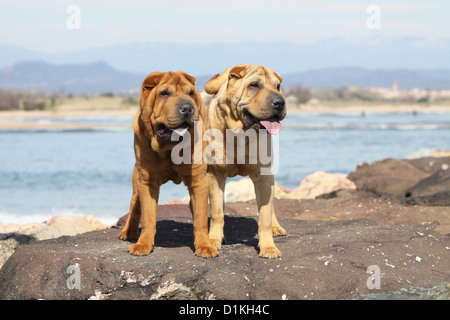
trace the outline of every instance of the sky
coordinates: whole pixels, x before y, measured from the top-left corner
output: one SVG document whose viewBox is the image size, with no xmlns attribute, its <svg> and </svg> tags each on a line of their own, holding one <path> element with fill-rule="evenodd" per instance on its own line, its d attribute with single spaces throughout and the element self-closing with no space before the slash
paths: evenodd
<svg viewBox="0 0 450 320">
<path fill-rule="evenodd" d="M 260 42 L 285 41 L 299 43 L 313 43 L 336 37 L 357 41 L 371 38 L 375 35 L 380 39 L 402 37 L 414 37 L 425 38 L 428 44 L 438 45 L 441 39 L 450 39 L 450 1 L 411 1 L 401 0 L 385 1 L 373 0 L 369 1 L 357 0 L 350 1 L 324 0 L 307 1 L 291 0 L 190 0 L 186 1 L 174 0 L 130 0 L 126 1 L 68 0 L 18 0 L 6 1 L 0 0 L 0 44 L 8 44 L 46 53 L 143 42 L 200 43 L 223 42 L 227 43 L 242 42 Z M 378 8 L 379 12 L 367 11 L 371 6 Z M 76 6 L 76 12 L 70 9 L 72 5 Z"/>
</svg>

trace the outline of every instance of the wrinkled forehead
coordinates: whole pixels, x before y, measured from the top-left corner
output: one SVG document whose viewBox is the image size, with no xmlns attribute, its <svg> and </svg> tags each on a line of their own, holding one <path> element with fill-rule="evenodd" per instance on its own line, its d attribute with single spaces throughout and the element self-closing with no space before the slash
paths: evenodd
<svg viewBox="0 0 450 320">
<path fill-rule="evenodd" d="M 280 82 L 280 81 L 274 74 L 271 70 L 260 66 L 251 66 L 246 72 L 245 81 L 251 82 L 254 81 L 261 81 L 267 84 L 270 84 L 276 87 Z"/>
<path fill-rule="evenodd" d="M 192 83 L 190 82 L 184 77 L 178 74 L 173 72 L 169 72 L 161 81 L 159 85 L 164 87 L 168 86 L 172 86 L 175 88 L 180 89 L 187 86 L 188 87 L 193 87 Z"/>
</svg>

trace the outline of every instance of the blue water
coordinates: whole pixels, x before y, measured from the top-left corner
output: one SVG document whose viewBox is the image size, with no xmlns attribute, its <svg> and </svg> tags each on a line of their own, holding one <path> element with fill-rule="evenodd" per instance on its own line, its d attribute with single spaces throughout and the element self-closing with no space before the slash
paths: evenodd
<svg viewBox="0 0 450 320">
<path fill-rule="evenodd" d="M 80 130 L 0 131 L 0 224 L 18 224 L 43 221 L 54 215 L 81 215 L 94 214 L 107 223 L 112 223 L 127 212 L 131 193 L 131 174 L 134 163 L 133 134 L 131 128 L 124 128 L 123 124 L 131 124 L 133 117 L 105 118 L 49 119 L 43 121 L 68 121 L 92 123 L 114 123 L 119 127 L 106 130 Z M 391 114 L 379 113 L 349 114 L 291 114 L 285 119 L 279 142 L 280 160 L 276 180 L 286 188 L 295 188 L 305 176 L 317 171 L 349 174 L 361 162 L 371 162 L 389 157 L 400 159 L 422 148 L 450 149 L 450 113 L 420 113 L 415 116 L 409 113 Z M 187 195 L 186 187 L 169 182 L 161 188 L 160 204 L 172 199 L 180 199 Z"/>
</svg>

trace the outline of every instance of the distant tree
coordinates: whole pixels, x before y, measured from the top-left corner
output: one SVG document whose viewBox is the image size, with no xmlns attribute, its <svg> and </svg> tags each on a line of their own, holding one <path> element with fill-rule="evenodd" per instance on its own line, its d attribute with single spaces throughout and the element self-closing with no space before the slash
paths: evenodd
<svg viewBox="0 0 450 320">
<path fill-rule="evenodd" d="M 20 96 L 16 93 L 12 91 L 1 89 L 0 90 L 0 110 L 10 110 L 19 109 L 20 103 Z"/>
<path fill-rule="evenodd" d="M 291 95 L 295 96 L 298 100 L 298 103 L 305 103 L 310 100 L 313 96 L 311 90 L 302 86 L 297 86 L 295 87 L 289 88 L 286 92 L 287 95 Z"/>
</svg>

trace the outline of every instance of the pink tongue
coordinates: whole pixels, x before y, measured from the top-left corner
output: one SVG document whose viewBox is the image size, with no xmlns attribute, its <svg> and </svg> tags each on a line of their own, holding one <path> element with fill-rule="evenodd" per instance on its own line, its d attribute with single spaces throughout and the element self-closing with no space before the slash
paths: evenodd
<svg viewBox="0 0 450 320">
<path fill-rule="evenodd" d="M 280 133 L 282 125 L 277 121 L 262 120 L 261 122 L 260 120 L 261 125 L 262 125 L 267 129 L 268 133 L 273 135 L 277 135 Z"/>
<path fill-rule="evenodd" d="M 184 136 L 188 130 L 188 128 L 180 128 L 172 130 L 180 136 Z"/>
</svg>

